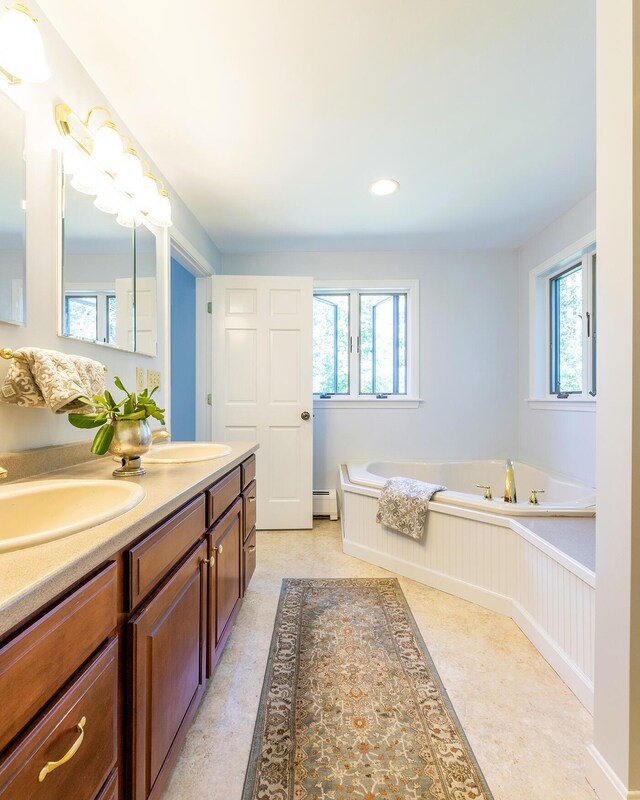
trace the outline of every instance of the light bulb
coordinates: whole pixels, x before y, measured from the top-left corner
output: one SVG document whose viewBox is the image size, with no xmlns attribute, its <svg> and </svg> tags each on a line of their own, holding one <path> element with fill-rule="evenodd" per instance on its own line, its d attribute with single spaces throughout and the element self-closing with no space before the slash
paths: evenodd
<svg viewBox="0 0 640 800">
<path fill-rule="evenodd" d="M 143 176 L 143 168 L 141 163 L 134 151 L 126 150 L 119 160 L 116 170 L 117 179 L 121 187 L 124 191 L 134 195 L 139 191 Z"/>
<path fill-rule="evenodd" d="M 157 197 L 152 207 L 149 211 L 148 220 L 154 225 L 165 228 L 172 226 L 171 209 L 170 201 L 164 189 Z"/>
<path fill-rule="evenodd" d="M 147 212 L 152 209 L 158 197 L 158 186 L 155 180 L 151 177 L 150 173 L 145 173 L 140 184 L 138 192 L 136 194 L 136 202 L 141 210 Z"/>
<path fill-rule="evenodd" d="M 94 195 L 98 193 L 101 187 L 104 177 L 89 160 L 88 158 L 78 159 L 78 162 L 74 169 L 74 173 L 71 182 L 72 187 L 83 194 Z"/>
<path fill-rule="evenodd" d="M 119 214 L 123 204 L 123 196 L 114 185 L 112 180 L 107 178 L 101 188 L 94 202 L 95 207 L 106 213 L 113 214 Z"/>
<path fill-rule="evenodd" d="M 36 19 L 32 17 L 28 9 L 20 4 L 8 9 L 0 19 L 0 66 L 10 74 L 26 82 L 38 83 L 46 81 L 50 75 L 50 71 L 46 61 L 43 43 Z"/>
<path fill-rule="evenodd" d="M 95 134 L 91 156 L 95 163 L 105 171 L 115 173 L 119 167 L 123 156 L 123 144 L 122 140 L 113 124 L 105 121 Z"/>
<path fill-rule="evenodd" d="M 116 220 L 117 223 L 126 228 L 137 228 L 142 222 L 142 215 L 137 210 L 129 199 L 125 197 L 121 197 L 121 201 Z"/>
</svg>

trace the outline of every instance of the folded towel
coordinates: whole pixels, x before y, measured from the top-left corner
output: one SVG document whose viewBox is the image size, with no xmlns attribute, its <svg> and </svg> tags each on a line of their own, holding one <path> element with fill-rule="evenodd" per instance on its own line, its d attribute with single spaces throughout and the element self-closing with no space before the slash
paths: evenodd
<svg viewBox="0 0 640 800">
<path fill-rule="evenodd" d="M 431 484 L 403 477 L 393 477 L 386 481 L 380 495 L 376 521 L 412 538 L 420 541 L 423 537 L 429 501 L 436 492 L 446 490 L 446 486 Z"/>
<path fill-rule="evenodd" d="M 24 358 L 14 358 L 11 363 L 0 392 L 0 398 L 3 402 L 23 407 L 48 408 L 57 413 L 92 411 L 92 407 L 77 401 L 80 396 L 90 397 L 104 392 L 105 382 L 105 368 L 103 364 L 88 358 L 35 348 L 22 348 L 18 351 Z"/>
</svg>

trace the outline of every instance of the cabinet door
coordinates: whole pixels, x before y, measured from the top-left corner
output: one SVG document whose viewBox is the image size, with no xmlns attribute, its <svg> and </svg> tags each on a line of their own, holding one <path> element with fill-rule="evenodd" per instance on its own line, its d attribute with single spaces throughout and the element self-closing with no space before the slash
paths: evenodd
<svg viewBox="0 0 640 800">
<path fill-rule="evenodd" d="M 243 541 L 242 528 L 242 499 L 238 498 L 228 511 L 209 532 L 210 548 L 213 564 L 210 570 L 209 605 L 209 641 L 208 676 L 212 672 L 228 636 L 239 607 L 242 595 L 242 545 Z"/>
<path fill-rule="evenodd" d="M 132 799 L 137 800 L 159 796 L 205 689 L 206 577 L 204 568 L 207 546 L 202 540 L 174 571 L 154 596 L 148 601 L 128 624 L 130 643 L 132 681 L 130 707 L 133 720 L 132 743 Z"/>
</svg>

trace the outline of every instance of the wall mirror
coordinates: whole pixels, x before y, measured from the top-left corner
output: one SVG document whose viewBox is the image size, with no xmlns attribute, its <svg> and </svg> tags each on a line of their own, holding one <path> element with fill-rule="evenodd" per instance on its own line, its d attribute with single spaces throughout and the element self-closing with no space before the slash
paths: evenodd
<svg viewBox="0 0 640 800">
<path fill-rule="evenodd" d="M 16 324 L 25 324 L 25 223 L 26 167 L 24 155 L 25 139 L 25 121 L 24 112 L 0 91 L 0 321 Z"/>
<path fill-rule="evenodd" d="M 62 174 L 62 259 L 61 335 L 97 343 L 132 352 L 155 355 L 157 338 L 156 235 L 143 224 L 136 229 L 119 225 L 115 215 L 99 210 L 95 204 L 95 196 L 74 189 L 71 176 Z"/>
</svg>

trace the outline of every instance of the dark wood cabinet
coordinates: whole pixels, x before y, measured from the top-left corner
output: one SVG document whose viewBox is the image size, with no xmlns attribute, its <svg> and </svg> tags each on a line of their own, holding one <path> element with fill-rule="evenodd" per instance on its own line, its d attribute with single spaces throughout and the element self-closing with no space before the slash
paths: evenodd
<svg viewBox="0 0 640 800">
<path fill-rule="evenodd" d="M 183 737 L 194 715 L 205 688 L 207 589 L 205 564 L 207 546 L 203 539 L 128 624 L 131 660 L 130 710 L 132 717 L 132 748 L 133 762 L 131 800 L 141 800 L 158 796 L 179 750 Z"/>
<path fill-rule="evenodd" d="M 244 544 L 243 549 L 243 595 L 246 590 L 254 573 L 256 565 L 256 530 L 254 528 L 249 535 Z"/>
<path fill-rule="evenodd" d="M 256 482 L 252 481 L 245 489 L 242 494 L 243 500 L 243 537 L 245 541 L 256 526 L 256 515 L 257 493 Z"/>
<path fill-rule="evenodd" d="M 5 800 L 26 800 L 31 797 L 49 800 L 93 800 L 115 767 L 117 759 L 117 704 L 118 682 L 117 641 L 115 639 L 99 653 L 43 715 L 25 733 L 0 764 L 0 796 Z"/>
<path fill-rule="evenodd" d="M 8 635 L 0 648 L 0 799 L 14 800 L 154 800 L 160 795 L 213 671 L 231 631 L 256 564 L 255 503 L 255 457 L 251 455 L 208 488 L 202 489 L 178 510 L 114 554 L 112 558 Z M 37 781 L 41 771 L 49 763 L 62 762 Z"/>
<path fill-rule="evenodd" d="M 211 562 L 209 588 L 208 636 L 208 676 L 212 673 L 214 667 L 218 660 L 238 611 L 243 592 L 242 577 L 243 511 L 242 499 L 238 497 L 229 509 L 208 533 Z"/>
</svg>

